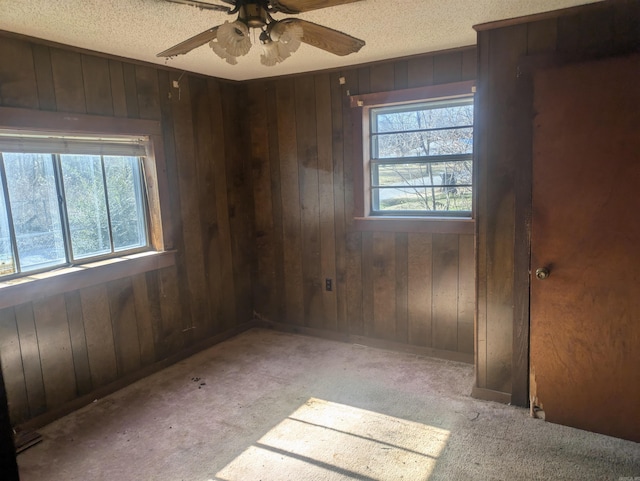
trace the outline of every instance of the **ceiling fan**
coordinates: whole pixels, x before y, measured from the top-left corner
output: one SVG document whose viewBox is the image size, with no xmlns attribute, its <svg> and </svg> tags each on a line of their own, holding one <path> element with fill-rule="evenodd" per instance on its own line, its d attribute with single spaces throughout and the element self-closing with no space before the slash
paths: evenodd
<svg viewBox="0 0 640 481">
<path fill-rule="evenodd" d="M 237 20 L 213 27 L 157 54 L 157 57 L 164 57 L 168 58 L 187 53 L 208 42 L 214 52 L 231 64 L 237 64 L 237 57 L 247 54 L 252 46 L 248 29 L 260 29 L 259 40 L 262 46 L 261 63 L 268 66 L 276 65 L 288 57 L 303 43 L 319 48 L 336 55 L 343 56 L 357 52 L 365 45 L 364 41 L 333 29 L 297 18 L 273 19 L 272 14 L 278 13 L 293 14 L 355 2 L 361 0 L 218 0 L 226 5 L 220 5 L 197 0 L 165 0 L 170 2 L 193 6 L 205 10 L 221 11 L 231 15 L 237 14 Z"/>
</svg>

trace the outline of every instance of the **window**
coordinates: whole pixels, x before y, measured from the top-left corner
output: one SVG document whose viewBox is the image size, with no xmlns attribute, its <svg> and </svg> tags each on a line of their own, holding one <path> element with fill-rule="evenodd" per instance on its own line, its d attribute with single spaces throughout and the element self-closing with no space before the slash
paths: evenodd
<svg viewBox="0 0 640 481">
<path fill-rule="evenodd" d="M 146 152 L 145 137 L 114 136 L 110 137 L 63 136 L 58 133 L 11 131 L 0 131 L 0 267 L 0 278 L 7 278 L 108 257 L 134 253 L 150 248 L 143 170 L 143 160 Z"/>
<path fill-rule="evenodd" d="M 354 95 L 350 99 L 353 114 L 354 134 L 362 136 L 354 141 L 354 227 L 359 230 L 380 231 L 448 233 L 471 234 L 474 228 L 473 213 L 473 137 L 475 80 L 464 81 L 391 91 Z"/>
<path fill-rule="evenodd" d="M 370 157 L 369 162 L 371 215 L 390 215 L 471 216 L 472 207 L 473 98 L 452 99 L 370 108 Z"/>
</svg>

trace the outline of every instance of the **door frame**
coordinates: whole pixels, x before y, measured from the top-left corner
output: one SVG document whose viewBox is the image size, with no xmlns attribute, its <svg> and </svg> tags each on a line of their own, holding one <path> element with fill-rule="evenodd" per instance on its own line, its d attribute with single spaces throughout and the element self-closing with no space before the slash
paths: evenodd
<svg viewBox="0 0 640 481">
<path fill-rule="evenodd" d="M 514 194 L 515 219 L 514 236 L 513 309 L 512 366 L 512 381 L 511 404 L 523 407 L 530 407 L 529 388 L 530 336 L 531 232 L 532 210 L 533 148 L 533 121 L 534 117 L 533 102 L 534 91 L 533 80 L 535 73 L 541 70 L 566 66 L 572 64 L 625 56 L 633 52 L 626 51 L 568 54 L 557 53 L 534 55 L 525 55 L 519 58 L 517 70 L 518 118 L 516 127 L 522 143 L 521 156 L 514 177 L 516 188 Z"/>
</svg>

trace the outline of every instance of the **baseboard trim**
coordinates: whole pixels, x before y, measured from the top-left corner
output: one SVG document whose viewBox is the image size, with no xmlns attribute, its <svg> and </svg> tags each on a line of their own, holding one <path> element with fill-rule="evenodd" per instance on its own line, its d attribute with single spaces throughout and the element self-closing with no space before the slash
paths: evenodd
<svg viewBox="0 0 640 481">
<path fill-rule="evenodd" d="M 456 352 L 406 344 L 398 342 L 372 338 L 363 336 L 303 326 L 298 326 L 261 319 L 256 321 L 258 323 L 257 327 L 262 327 L 279 331 L 307 335 L 315 337 L 347 343 L 364 345 L 370 347 L 414 354 L 424 356 L 472 364 L 474 361 L 473 354 Z"/>
<path fill-rule="evenodd" d="M 478 399 L 496 402 L 504 404 L 511 404 L 511 394 L 484 388 L 473 386 L 471 396 Z"/>
<path fill-rule="evenodd" d="M 23 431 L 36 430 L 72 412 L 92 403 L 96 399 L 102 398 L 135 382 L 170 366 L 199 352 L 222 342 L 255 327 L 259 327 L 259 321 L 252 320 L 198 342 L 166 358 L 144 367 L 135 372 L 126 375 L 107 385 L 101 387 L 87 394 L 72 400 L 58 407 L 24 422 L 15 427 L 16 430 Z"/>
</svg>

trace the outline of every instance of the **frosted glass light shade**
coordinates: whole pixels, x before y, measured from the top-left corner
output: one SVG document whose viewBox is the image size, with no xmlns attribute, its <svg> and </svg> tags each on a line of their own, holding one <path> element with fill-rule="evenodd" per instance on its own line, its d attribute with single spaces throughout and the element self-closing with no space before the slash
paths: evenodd
<svg viewBox="0 0 640 481">
<path fill-rule="evenodd" d="M 247 54 L 251 47 L 251 42 L 249 36 L 249 28 L 242 22 L 237 20 L 231 23 L 226 22 L 219 27 L 217 33 L 217 39 L 220 46 L 230 55 L 234 57 L 242 56 Z"/>
<path fill-rule="evenodd" d="M 231 55 L 222 47 L 218 41 L 214 39 L 214 40 L 210 41 L 209 44 L 210 48 L 221 58 L 225 60 L 228 63 L 232 65 L 237 65 L 237 58 Z"/>
<path fill-rule="evenodd" d="M 285 48 L 289 54 L 294 52 L 299 48 L 303 34 L 303 29 L 299 25 L 293 24 L 284 24 L 279 22 L 275 24 L 271 30 L 271 38 L 279 44 L 280 47 L 284 52 Z"/>
<path fill-rule="evenodd" d="M 262 45 L 263 51 L 261 55 L 261 63 L 266 66 L 273 66 L 282 61 L 283 60 L 280 56 L 278 52 L 278 47 L 277 43 L 272 41 L 268 41 Z"/>
</svg>

